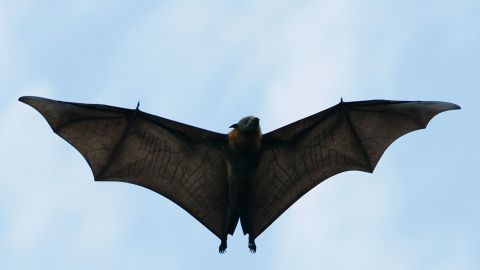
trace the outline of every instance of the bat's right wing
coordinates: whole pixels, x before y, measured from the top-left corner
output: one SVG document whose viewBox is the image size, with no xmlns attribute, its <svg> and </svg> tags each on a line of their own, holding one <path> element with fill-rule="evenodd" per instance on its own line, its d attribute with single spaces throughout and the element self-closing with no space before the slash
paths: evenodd
<svg viewBox="0 0 480 270">
<path fill-rule="evenodd" d="M 258 167 L 251 184 L 252 194 L 251 193 L 248 221 L 253 229 L 253 236 L 257 237 L 290 206 L 308 191 L 326 179 L 334 175 L 345 171 L 354 170 L 372 172 L 380 158 L 388 146 L 399 137 L 409 132 L 425 128 L 430 120 L 437 114 L 441 112 L 461 108 L 455 104 L 443 102 L 420 102 L 374 100 L 355 102 L 342 102 L 326 110 L 271 132 L 264 135 L 262 145 L 262 153 Z"/>
<path fill-rule="evenodd" d="M 227 201 L 227 175 L 225 157 L 221 149 L 225 143 L 226 136 L 145 113 L 137 109 L 133 110 L 103 105 L 84 104 L 56 101 L 38 97 L 21 97 L 19 100 L 33 107 L 42 114 L 55 132 L 79 151 L 87 161 L 96 181 L 121 181 L 145 187 L 162 195 L 179 205 L 220 238 L 225 224 Z"/>
</svg>

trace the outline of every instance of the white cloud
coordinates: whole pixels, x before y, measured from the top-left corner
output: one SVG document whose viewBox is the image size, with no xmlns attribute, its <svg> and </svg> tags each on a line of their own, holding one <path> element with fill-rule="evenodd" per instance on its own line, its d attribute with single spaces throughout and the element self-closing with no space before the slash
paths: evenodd
<svg viewBox="0 0 480 270">
<path fill-rule="evenodd" d="M 40 138 L 27 130 L 39 125 L 40 122 L 29 121 L 30 118 L 20 103 L 11 103 L 7 108 L 1 120 L 0 137 L 0 147 L 3 156 L 1 164 L 6 167 L 2 171 L 6 172 L 2 187 L 2 196 L 7 203 L 3 205 L 15 205 L 15 208 L 8 208 L 10 216 L 8 226 L 10 229 L 7 234 L 13 248 L 23 252 L 33 249 L 38 243 L 41 235 L 46 226 L 45 222 L 50 216 L 51 202 L 49 197 L 38 198 L 39 195 L 38 190 L 44 188 L 30 179 L 35 177 L 36 172 L 33 168 L 37 166 L 43 167 L 47 165 L 46 161 L 50 159 L 52 154 L 45 140 L 41 145 L 45 147 L 42 152 L 44 159 L 32 160 L 29 152 L 23 152 L 29 149 L 39 149 L 34 146 Z M 37 201 L 42 201 L 44 205 L 36 204 L 32 204 L 32 200 Z M 45 93 L 45 89 L 38 90 L 36 86 L 37 90 L 31 91 Z M 29 164 L 37 164 L 33 167 Z M 9 182 L 4 180 L 9 178 Z"/>
<path fill-rule="evenodd" d="M 276 51 L 275 57 L 280 58 L 277 76 L 268 83 L 265 112 L 271 122 L 278 126 L 283 125 L 337 104 L 342 96 L 347 102 L 357 96 L 358 87 L 355 83 L 362 68 L 359 64 L 361 60 L 360 52 L 365 33 L 377 19 L 374 13 L 367 21 L 364 15 L 366 10 L 351 1 L 321 1 L 319 2 L 311 2 L 295 10 L 294 15 L 286 18 L 284 31 L 278 31 L 279 35 L 274 38 L 273 43 L 282 45 L 284 49 Z M 391 58 L 382 58 L 382 69 L 385 74 L 386 67 L 392 65 Z M 396 55 L 397 51 L 393 51 L 388 44 L 382 48 L 390 55 Z"/>
<path fill-rule="evenodd" d="M 9 60 L 9 54 L 8 31 L 8 18 L 6 9 L 4 5 L 0 3 L 0 60 L 1 58 L 0 65 L 0 83 L 2 83 L 7 72 Z"/>
<path fill-rule="evenodd" d="M 273 233 L 279 234 L 275 252 L 278 257 L 302 258 L 301 260 L 281 261 L 282 265 L 277 265 L 271 268 L 288 269 L 295 266 L 308 269 L 317 264 L 323 268 L 340 269 L 382 269 L 398 263 L 399 267 L 394 269 L 404 269 L 409 266 L 409 256 L 405 256 L 404 252 L 399 252 L 392 240 L 388 240 L 390 221 L 398 212 L 399 202 L 396 201 L 401 190 L 393 184 L 396 178 L 390 174 L 382 175 L 376 172 L 372 175 L 363 173 L 347 173 L 336 176 L 328 180 L 303 197 L 286 215 L 280 223 L 282 227 Z"/>
</svg>

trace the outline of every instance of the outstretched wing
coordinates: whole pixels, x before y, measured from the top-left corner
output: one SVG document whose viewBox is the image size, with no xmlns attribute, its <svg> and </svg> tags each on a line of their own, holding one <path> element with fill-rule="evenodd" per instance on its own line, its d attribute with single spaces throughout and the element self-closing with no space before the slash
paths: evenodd
<svg viewBox="0 0 480 270">
<path fill-rule="evenodd" d="M 262 144 L 262 152 L 259 164 L 251 183 L 252 191 L 248 219 L 253 228 L 253 236 L 257 237 L 290 206 L 308 191 L 326 179 L 334 175 L 345 171 L 354 170 L 372 172 L 380 158 L 388 146 L 399 137 L 409 132 L 425 128 L 430 119 L 440 112 L 461 108 L 455 104 L 443 102 L 418 102 L 374 100 L 355 102 L 342 102 L 326 110 L 271 132 L 264 135 Z"/>
<path fill-rule="evenodd" d="M 103 105 L 82 104 L 56 101 L 38 97 L 21 97 L 19 100 L 33 107 L 44 116 L 54 131 L 79 151 L 87 161 L 96 181 L 121 181 L 143 186 L 164 196 L 183 208 L 220 238 L 225 223 L 227 200 L 227 174 L 224 154 L 221 149 L 226 139 L 225 135 L 201 129 L 145 113 L 137 109 L 133 110 Z"/>
</svg>

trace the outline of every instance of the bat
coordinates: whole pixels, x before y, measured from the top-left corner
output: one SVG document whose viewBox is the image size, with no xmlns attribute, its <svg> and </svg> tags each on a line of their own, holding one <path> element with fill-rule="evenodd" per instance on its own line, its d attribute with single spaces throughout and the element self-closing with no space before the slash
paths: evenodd
<svg viewBox="0 0 480 270">
<path fill-rule="evenodd" d="M 372 173 L 382 155 L 388 146 L 401 136 L 412 131 L 425 128 L 430 120 L 439 113 L 450 110 L 461 109 L 458 105 L 446 102 L 371 100 L 367 101 L 345 102 L 341 99 L 340 103 L 323 111 L 262 135 L 258 118 L 249 115 L 230 127 L 231 131 L 227 134 L 217 133 L 149 114 L 140 110 L 138 103 L 135 110 L 103 105 L 65 102 L 36 97 L 25 96 L 18 99 L 37 110 L 47 121 L 55 133 L 64 139 L 80 152 L 90 167 L 96 181 L 117 181 L 135 184 L 149 189 L 162 195 L 183 208 L 221 240 L 218 252 L 225 253 L 227 246 L 227 236 L 233 233 L 240 222 L 244 235 L 248 234 L 248 247 L 252 253 L 256 252 L 255 239 L 304 194 L 329 177 L 345 171 L 356 170 Z"/>
</svg>

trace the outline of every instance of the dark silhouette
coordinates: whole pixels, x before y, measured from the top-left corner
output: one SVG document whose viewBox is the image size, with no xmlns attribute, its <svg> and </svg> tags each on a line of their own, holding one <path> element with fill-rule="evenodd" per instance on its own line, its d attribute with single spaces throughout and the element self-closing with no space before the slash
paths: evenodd
<svg viewBox="0 0 480 270">
<path fill-rule="evenodd" d="M 87 161 L 96 181 L 122 181 L 146 187 L 166 197 L 187 211 L 222 240 L 219 250 L 222 254 L 227 249 L 227 234 L 233 235 L 239 219 L 244 234 L 249 234 L 249 248 L 252 253 L 256 251 L 255 239 L 289 207 L 308 191 L 329 177 L 342 172 L 352 170 L 372 172 L 383 153 L 392 142 L 408 132 L 425 128 L 430 119 L 440 112 L 461 108 L 455 104 L 443 102 L 421 102 L 377 100 L 353 102 L 341 102 L 333 107 L 268 133 L 262 136 L 258 117 L 245 117 L 232 126 L 229 134 L 216 133 L 142 112 L 137 108 L 133 110 L 103 105 L 84 104 L 56 101 L 38 97 L 21 97 L 19 100 L 33 107 L 44 116 L 54 131 L 78 150 Z"/>
</svg>

